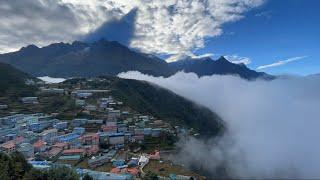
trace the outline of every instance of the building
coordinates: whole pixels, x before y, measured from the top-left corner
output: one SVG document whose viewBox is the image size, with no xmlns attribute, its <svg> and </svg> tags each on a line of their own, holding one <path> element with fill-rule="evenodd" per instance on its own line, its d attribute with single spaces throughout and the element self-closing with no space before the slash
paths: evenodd
<svg viewBox="0 0 320 180">
<path fill-rule="evenodd" d="M 58 141 L 56 142 L 69 143 L 70 143 L 79 139 L 80 135 L 78 134 L 72 133 L 68 133 L 70 134 L 60 135 L 62 136 L 57 136 L 56 140 Z"/>
<path fill-rule="evenodd" d="M 98 108 L 94 105 L 86 105 L 85 108 L 85 110 L 90 111 L 96 111 L 97 109 Z"/>
<path fill-rule="evenodd" d="M 109 135 L 109 139 L 108 137 L 109 143 L 111 145 L 115 145 L 124 144 L 125 140 L 124 135 L 123 133 L 117 133 Z"/>
<path fill-rule="evenodd" d="M 81 127 L 76 127 L 73 129 L 73 133 L 81 135 L 85 133 L 85 128 Z"/>
<path fill-rule="evenodd" d="M 162 128 L 155 128 L 151 130 L 153 131 L 152 132 L 151 136 L 154 137 L 160 137 L 162 130 Z"/>
<path fill-rule="evenodd" d="M 7 109 L 8 107 L 8 105 L 2 104 L 0 104 L 0 110 Z"/>
<path fill-rule="evenodd" d="M 143 155 L 139 157 L 138 164 L 141 168 L 141 169 L 146 165 L 149 163 L 149 158 L 146 156 Z"/>
<path fill-rule="evenodd" d="M 48 94 L 58 94 L 63 95 L 65 91 L 64 89 L 54 88 L 40 88 L 41 93 Z"/>
<path fill-rule="evenodd" d="M 84 145 L 98 145 L 99 143 L 99 135 L 97 133 L 93 133 L 91 134 L 87 134 L 80 137 L 81 143 Z"/>
<path fill-rule="evenodd" d="M 75 105 L 77 106 L 81 106 L 82 107 L 86 105 L 86 101 L 85 100 L 77 99 L 75 101 Z"/>
<path fill-rule="evenodd" d="M 55 142 L 57 135 L 58 130 L 56 129 L 51 129 L 43 131 L 40 135 L 40 139 L 48 143 L 49 144 L 51 144 Z"/>
<path fill-rule="evenodd" d="M 47 146 L 45 141 L 41 140 L 39 140 L 33 144 L 34 150 L 34 152 L 45 152 L 47 150 Z"/>
<path fill-rule="evenodd" d="M 87 98 L 92 96 L 94 94 L 90 92 L 77 92 L 76 95 L 76 97 L 81 98 Z"/>
<path fill-rule="evenodd" d="M 72 126 L 75 127 L 79 127 L 85 125 L 87 123 L 88 119 L 73 119 L 72 122 Z"/>
<path fill-rule="evenodd" d="M 88 164 L 90 168 L 95 168 L 99 166 L 101 166 L 105 163 L 109 162 L 110 160 L 109 156 L 105 155 L 97 157 L 94 157 L 88 160 Z"/>
<path fill-rule="evenodd" d="M 9 141 L 0 145 L 0 146 L 1 151 L 3 151 L 7 153 L 11 153 L 15 151 L 16 150 L 16 146 L 13 140 L 11 141 Z"/>
<path fill-rule="evenodd" d="M 60 122 L 56 124 L 53 126 L 53 127 L 58 130 L 63 130 L 67 128 L 68 126 L 68 122 Z"/>
<path fill-rule="evenodd" d="M 69 149 L 65 150 L 61 153 L 65 156 L 69 156 L 76 155 L 84 156 L 86 152 L 85 151 L 84 149 Z"/>
<path fill-rule="evenodd" d="M 25 97 L 21 98 L 21 101 L 25 104 L 38 104 L 38 97 Z"/>
<path fill-rule="evenodd" d="M 22 145 L 21 143 L 17 149 L 17 151 L 23 154 L 25 158 L 33 158 L 34 156 L 34 149 L 33 145 L 32 145 L 29 143 L 22 143 Z"/>
<path fill-rule="evenodd" d="M 110 121 L 115 120 L 119 118 L 121 114 L 120 110 L 109 110 L 108 113 L 108 120 Z"/>
</svg>

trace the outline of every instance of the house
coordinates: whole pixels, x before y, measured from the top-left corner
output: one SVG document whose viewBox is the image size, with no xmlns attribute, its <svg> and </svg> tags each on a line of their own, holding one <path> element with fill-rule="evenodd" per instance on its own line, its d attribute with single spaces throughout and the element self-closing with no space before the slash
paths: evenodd
<svg viewBox="0 0 320 180">
<path fill-rule="evenodd" d="M 86 105 L 86 101 L 85 100 L 77 99 L 75 101 L 75 105 L 77 106 L 81 106 L 82 107 Z"/>
<path fill-rule="evenodd" d="M 84 156 L 86 152 L 84 149 L 66 149 L 68 150 L 63 150 L 62 154 L 66 156 L 75 155 L 77 155 Z"/>
<path fill-rule="evenodd" d="M 7 153 L 11 153 L 15 151 L 16 150 L 16 146 L 13 140 L 9 141 L 0 145 L 1 152 L 2 151 L 3 151 Z"/>
<path fill-rule="evenodd" d="M 54 147 L 52 148 L 48 151 L 45 153 L 46 157 L 51 158 L 49 159 L 53 158 L 56 158 L 58 155 L 59 157 L 59 155 L 63 150 L 60 148 L 56 148 Z"/>
<path fill-rule="evenodd" d="M 111 120 L 109 121 L 114 120 L 115 120 L 120 117 L 121 113 L 120 110 L 109 110 L 108 113 L 108 120 Z"/>
<path fill-rule="evenodd" d="M 17 149 L 17 151 L 23 154 L 25 158 L 33 158 L 34 156 L 34 149 L 33 145 L 32 145 L 29 143 L 22 143 L 22 145 L 21 143 Z"/>
<path fill-rule="evenodd" d="M 68 126 L 68 122 L 60 122 L 56 124 L 53 126 L 53 127 L 58 130 L 63 130 L 67 128 Z"/>
<path fill-rule="evenodd" d="M 103 132 L 110 133 L 117 133 L 117 126 L 115 125 L 116 126 L 108 125 L 104 125 L 102 126 L 101 127 Z"/>
<path fill-rule="evenodd" d="M 41 133 L 40 134 L 40 139 L 41 139 L 49 144 L 51 144 L 55 142 L 57 135 L 57 131 L 58 133 L 57 129 L 48 129 L 50 130 L 46 130 Z"/>
<path fill-rule="evenodd" d="M 40 139 L 41 140 L 39 140 L 33 144 L 34 148 L 34 151 L 37 152 L 44 152 L 48 149 L 47 148 L 46 142 Z"/>
<path fill-rule="evenodd" d="M 80 139 L 82 143 L 82 144 L 87 145 L 98 145 L 99 143 L 99 135 L 96 133 L 90 133 L 92 134 L 87 134 L 82 136 L 81 138 L 80 136 Z"/>
<path fill-rule="evenodd" d="M 89 92 L 77 92 L 76 95 L 76 97 L 81 98 L 87 98 L 93 95 L 93 93 Z"/>
<path fill-rule="evenodd" d="M 146 165 L 149 163 L 149 158 L 147 156 L 143 155 L 139 157 L 138 164 L 141 168 L 141 169 Z"/>
<path fill-rule="evenodd" d="M 150 136 L 152 133 L 152 128 L 144 128 L 144 135 L 146 136 Z"/>
<path fill-rule="evenodd" d="M 73 129 L 73 133 L 81 135 L 85 133 L 85 128 L 81 127 L 76 127 Z"/>
<path fill-rule="evenodd" d="M 115 134 L 110 134 L 108 140 L 109 140 L 109 144 L 112 145 L 124 144 L 125 140 L 124 135 L 123 133 L 113 133 Z"/>
<path fill-rule="evenodd" d="M 90 111 L 96 111 L 97 109 L 98 108 L 94 105 L 86 105 L 85 108 L 85 110 Z"/>
<path fill-rule="evenodd" d="M 7 109 L 8 107 L 8 105 L 2 104 L 0 104 L 0 110 Z"/>
<path fill-rule="evenodd" d="M 78 134 L 72 133 L 68 133 L 70 134 L 67 134 L 59 136 L 56 138 L 57 142 L 68 143 L 70 143 L 79 139 L 80 135 Z"/>
<path fill-rule="evenodd" d="M 152 132 L 151 136 L 154 137 L 160 137 L 162 130 L 162 128 L 155 128 L 151 130 L 153 131 Z"/>
<path fill-rule="evenodd" d="M 87 145 L 89 146 L 84 146 L 85 149 L 88 156 L 94 155 L 98 153 L 99 151 L 100 150 L 98 145 Z"/>
<path fill-rule="evenodd" d="M 119 133 L 124 133 L 128 131 L 127 125 L 123 124 L 118 124 L 117 127 Z"/>
<path fill-rule="evenodd" d="M 59 148 L 63 150 L 68 148 L 68 143 L 64 143 L 59 142 L 55 143 L 53 146 L 52 144 L 52 148 Z"/>
<path fill-rule="evenodd" d="M 119 160 L 114 160 L 112 161 L 112 165 L 115 167 L 124 166 L 125 164 L 125 160 L 121 159 L 117 159 Z"/>
<path fill-rule="evenodd" d="M 160 151 L 156 150 L 153 154 L 149 154 L 149 159 L 158 160 L 160 159 Z"/>
<path fill-rule="evenodd" d="M 41 93 L 46 94 L 60 94 L 60 95 L 64 94 L 65 90 L 64 89 L 54 88 L 40 88 Z"/>
<path fill-rule="evenodd" d="M 72 121 L 72 125 L 73 127 L 77 127 L 85 125 L 87 123 L 88 119 L 73 119 Z"/>
<path fill-rule="evenodd" d="M 21 101 L 25 104 L 38 104 L 38 97 L 25 97 L 21 98 Z"/>
<path fill-rule="evenodd" d="M 102 155 L 104 156 L 94 157 L 88 160 L 88 164 L 90 168 L 95 168 L 104 164 L 105 163 L 109 162 L 110 160 L 110 158 L 106 155 Z"/>
</svg>

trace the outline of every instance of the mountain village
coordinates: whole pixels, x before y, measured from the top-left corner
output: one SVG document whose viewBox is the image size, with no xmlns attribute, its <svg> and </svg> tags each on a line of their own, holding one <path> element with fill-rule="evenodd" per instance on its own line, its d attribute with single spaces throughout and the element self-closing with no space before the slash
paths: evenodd
<svg viewBox="0 0 320 180">
<path fill-rule="evenodd" d="M 71 86 L 61 88 L 54 84 L 46 84 L 42 82 L 29 82 L 27 83 L 40 86 L 36 96 L 28 97 L 19 97 L 20 104 L 10 104 L 0 103 L 0 151 L 7 153 L 17 151 L 23 154 L 30 164 L 37 169 L 46 169 L 56 166 L 67 166 L 74 169 L 81 177 L 87 174 L 96 179 L 140 179 L 149 171 L 155 172 L 163 179 L 181 179 L 200 178 L 200 176 L 180 165 L 175 164 L 167 158 L 174 150 L 174 143 L 181 134 L 190 134 L 192 130 L 170 124 L 149 114 L 139 114 L 109 94 L 110 89 L 91 89 L 87 82 L 98 82 L 104 79 L 94 78 L 86 81 L 77 82 Z M 45 103 L 44 99 L 49 98 L 59 99 L 68 98 L 72 103 L 71 113 L 76 114 L 80 117 L 61 116 L 61 112 L 37 112 L 38 107 Z M 27 109 L 14 111 L 22 107 Z"/>
</svg>

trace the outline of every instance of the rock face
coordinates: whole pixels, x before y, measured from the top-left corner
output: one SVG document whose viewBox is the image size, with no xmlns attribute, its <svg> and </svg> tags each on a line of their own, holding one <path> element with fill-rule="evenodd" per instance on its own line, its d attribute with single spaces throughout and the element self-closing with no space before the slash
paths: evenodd
<svg viewBox="0 0 320 180">
<path fill-rule="evenodd" d="M 272 76 L 254 71 L 249 69 L 244 65 L 239 65 L 231 63 L 222 57 L 215 61 L 209 58 L 197 59 L 198 60 L 189 59 L 171 63 L 167 63 L 161 59 L 154 56 L 141 53 L 134 51 L 119 43 L 114 41 L 101 40 L 91 43 L 87 43 L 76 41 L 71 44 L 65 43 L 57 43 L 41 48 L 34 45 L 30 45 L 15 52 L 3 54 L 0 55 L 0 62 L 8 63 L 21 70 L 35 76 L 70 77 L 89 77 L 105 75 L 116 75 L 119 73 L 127 71 L 139 71 L 143 73 L 155 76 L 168 76 L 172 75 L 178 71 L 193 72 L 200 76 L 216 74 L 235 74 L 246 79 L 265 78 L 270 79 Z"/>
</svg>

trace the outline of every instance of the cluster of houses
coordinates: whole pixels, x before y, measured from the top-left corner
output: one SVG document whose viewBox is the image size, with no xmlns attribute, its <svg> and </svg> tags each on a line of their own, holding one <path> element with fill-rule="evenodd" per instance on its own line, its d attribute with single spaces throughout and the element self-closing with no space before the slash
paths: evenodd
<svg viewBox="0 0 320 180">
<path fill-rule="evenodd" d="M 90 174 L 94 179 L 115 177 L 115 179 L 130 179 L 133 177 L 140 177 L 142 168 L 148 163 L 150 159 L 160 159 L 160 152 L 156 150 L 154 154 L 144 154 L 128 159 L 122 158 L 118 158 L 117 154 L 120 150 L 124 150 L 132 143 L 140 143 L 144 142 L 146 137 L 159 138 L 165 133 L 174 133 L 169 124 L 154 118 L 151 116 L 134 113 L 123 107 L 123 103 L 114 99 L 112 96 L 105 97 L 93 98 L 97 93 L 104 94 L 109 92 L 109 90 L 81 90 L 79 89 L 69 92 L 63 89 L 55 88 L 40 88 L 40 93 L 47 94 L 70 95 L 74 100 L 76 106 L 81 108 L 84 113 L 98 115 L 93 117 L 97 119 L 82 118 L 78 118 L 71 120 L 65 120 L 57 119 L 54 113 L 50 115 L 41 113 L 31 114 L 16 114 L 0 118 L 0 151 L 8 153 L 16 151 L 21 152 L 30 163 L 35 167 L 41 169 L 51 167 L 59 162 L 68 161 L 75 161 L 86 160 L 89 168 L 93 169 L 108 163 L 112 163 L 113 168 L 110 173 L 104 172 L 100 172 L 87 169 L 76 169 L 79 174 Z M 31 105 L 39 104 L 38 97 L 21 97 L 22 104 Z M 0 109 L 7 109 L 8 105 L 0 105 Z M 96 100 L 93 103 L 92 99 Z"/>
</svg>

